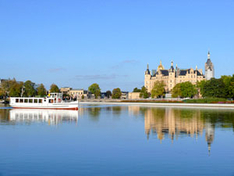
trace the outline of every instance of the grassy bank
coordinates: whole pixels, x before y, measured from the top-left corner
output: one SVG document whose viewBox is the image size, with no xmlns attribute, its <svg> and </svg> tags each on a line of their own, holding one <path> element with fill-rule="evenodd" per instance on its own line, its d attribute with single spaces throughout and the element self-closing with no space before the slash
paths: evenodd
<svg viewBox="0 0 234 176">
<path fill-rule="evenodd" d="M 185 103 L 204 103 L 219 104 L 233 104 L 234 102 L 234 101 L 232 101 L 222 98 L 205 98 L 203 99 L 194 99 L 184 100 Z"/>
<path fill-rule="evenodd" d="M 190 99 L 181 101 L 177 100 L 122 100 L 121 102 L 142 103 L 202 103 L 219 104 L 234 104 L 234 101 L 230 101 L 226 99 L 222 98 L 206 98 L 202 99 Z"/>
</svg>

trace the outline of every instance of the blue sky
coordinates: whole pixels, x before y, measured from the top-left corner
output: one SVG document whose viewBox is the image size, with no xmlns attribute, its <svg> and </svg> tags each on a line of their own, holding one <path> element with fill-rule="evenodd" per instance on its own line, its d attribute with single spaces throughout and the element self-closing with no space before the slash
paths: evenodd
<svg viewBox="0 0 234 176">
<path fill-rule="evenodd" d="M 125 91 L 130 91 L 135 87 L 141 87 L 144 83 L 144 72 L 148 62 L 151 69 L 156 69 L 161 59 L 165 68 L 169 68 L 171 60 L 181 68 L 195 68 L 196 65 L 204 70 L 208 49 L 211 53 L 211 59 L 215 66 L 215 77 L 219 78 L 222 75 L 234 75 L 234 0 L 224 0 L 220 1 L 210 0 L 176 0 L 167 0 L 163 1 L 149 0 L 62 0 L 34 0 L 0 0 L 0 57 L 1 61 L 0 78 L 15 78 L 22 81 L 31 80 L 36 83 L 42 83 L 48 88 L 52 83 L 56 83 L 59 87 L 69 86 L 75 88 L 86 88 L 93 83 L 98 83 L 103 91 L 109 90 L 118 87 Z"/>
</svg>

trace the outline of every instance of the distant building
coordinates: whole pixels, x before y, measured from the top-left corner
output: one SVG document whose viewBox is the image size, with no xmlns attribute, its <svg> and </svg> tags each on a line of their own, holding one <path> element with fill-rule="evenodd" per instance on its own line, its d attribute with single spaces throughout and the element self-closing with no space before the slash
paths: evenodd
<svg viewBox="0 0 234 176">
<path fill-rule="evenodd" d="M 128 99 L 140 99 L 140 92 L 130 92 L 128 95 Z"/>
<path fill-rule="evenodd" d="M 205 64 L 205 76 L 207 80 L 211 80 L 209 79 L 214 78 L 214 66 L 212 62 L 211 61 L 210 56 L 210 52 L 208 52 L 208 56 L 207 61 Z"/>
<path fill-rule="evenodd" d="M 60 92 L 64 94 L 65 96 L 65 94 L 68 95 L 70 90 L 72 90 L 72 88 L 68 87 L 62 87 L 61 89 L 60 87 Z"/>
<path fill-rule="evenodd" d="M 68 95 L 69 93 L 70 97 L 80 99 L 82 99 L 82 95 L 84 98 L 85 99 L 89 98 L 89 92 L 87 90 L 81 89 L 71 89 L 70 91 L 69 89 Z"/>
<path fill-rule="evenodd" d="M 167 93 L 171 91 L 176 84 L 186 82 L 190 82 L 193 84 L 195 84 L 200 81 L 204 80 L 208 80 L 214 77 L 214 68 L 213 64 L 210 59 L 210 54 L 208 51 L 208 59 L 205 65 L 205 75 L 203 75 L 202 69 L 197 69 L 197 66 L 195 69 L 191 68 L 187 69 L 179 69 L 176 64 L 176 68 L 175 69 L 173 65 L 173 61 L 171 62 L 171 66 L 169 69 L 165 69 L 160 60 L 160 62 L 159 67 L 158 65 L 157 70 L 152 70 L 152 73 L 149 69 L 149 65 L 147 65 L 147 68 L 145 72 L 145 79 L 144 84 L 148 91 L 149 93 L 152 90 L 156 81 L 162 81 L 166 84 L 165 89 Z"/>
<path fill-rule="evenodd" d="M 128 99 L 128 92 L 124 91 L 121 91 L 121 99 Z"/>
</svg>

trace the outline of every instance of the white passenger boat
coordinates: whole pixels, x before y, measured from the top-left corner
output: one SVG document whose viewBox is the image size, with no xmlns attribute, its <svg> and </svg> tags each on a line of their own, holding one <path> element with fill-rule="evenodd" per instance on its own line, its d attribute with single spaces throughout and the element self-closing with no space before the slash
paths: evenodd
<svg viewBox="0 0 234 176">
<path fill-rule="evenodd" d="M 10 97 L 10 106 L 14 108 L 29 109 L 50 109 L 67 110 L 78 110 L 78 101 L 64 101 L 63 98 L 63 94 L 61 93 L 51 93 L 46 97 L 42 98 L 32 97 Z"/>
</svg>

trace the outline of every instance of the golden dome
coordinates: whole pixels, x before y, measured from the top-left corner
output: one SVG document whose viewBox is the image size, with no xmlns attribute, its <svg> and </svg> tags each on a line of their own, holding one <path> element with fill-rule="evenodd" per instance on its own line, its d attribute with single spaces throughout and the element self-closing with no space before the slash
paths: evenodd
<svg viewBox="0 0 234 176">
<path fill-rule="evenodd" d="M 160 60 L 160 65 L 158 66 L 157 71 L 162 70 L 164 70 L 164 68 L 161 61 Z"/>
</svg>

